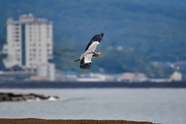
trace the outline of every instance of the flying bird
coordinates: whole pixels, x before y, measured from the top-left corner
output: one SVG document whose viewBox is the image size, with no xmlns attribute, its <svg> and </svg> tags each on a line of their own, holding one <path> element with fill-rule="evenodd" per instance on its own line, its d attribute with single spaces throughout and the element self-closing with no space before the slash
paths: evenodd
<svg viewBox="0 0 186 124">
<path fill-rule="evenodd" d="M 101 34 L 97 34 L 93 36 L 93 37 L 88 44 L 85 49 L 85 52 L 81 55 L 79 59 L 73 61 L 76 62 L 80 61 L 80 68 L 83 69 L 90 69 L 92 61 L 91 62 L 92 58 L 93 57 L 97 57 L 101 54 L 103 54 L 103 52 L 97 51 L 95 51 L 97 46 L 101 41 L 104 35 L 104 33 L 99 33 Z"/>
</svg>

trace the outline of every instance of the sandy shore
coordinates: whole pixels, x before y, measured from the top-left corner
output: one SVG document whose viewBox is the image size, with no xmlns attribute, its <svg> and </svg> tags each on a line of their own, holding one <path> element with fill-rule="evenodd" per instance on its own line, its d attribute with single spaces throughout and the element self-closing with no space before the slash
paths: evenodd
<svg viewBox="0 0 186 124">
<path fill-rule="evenodd" d="M 2 118 L 1 120 L 0 118 L 0 124 L 153 124 L 150 122 L 137 122 L 133 121 L 117 120 L 53 120 L 39 119 L 31 118 L 11 119 L 6 119 Z"/>
</svg>

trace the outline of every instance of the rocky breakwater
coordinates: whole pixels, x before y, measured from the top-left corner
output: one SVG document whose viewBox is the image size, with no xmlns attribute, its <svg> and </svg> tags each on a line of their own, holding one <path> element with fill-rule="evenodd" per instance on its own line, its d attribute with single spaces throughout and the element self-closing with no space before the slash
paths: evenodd
<svg viewBox="0 0 186 124">
<path fill-rule="evenodd" d="M 36 100 L 34 101 L 45 100 L 56 100 L 60 98 L 57 96 L 46 96 L 38 94 L 32 93 L 27 94 L 21 93 L 10 93 L 12 92 L 4 93 L 0 92 L 0 102 L 9 101 L 32 101 Z"/>
</svg>

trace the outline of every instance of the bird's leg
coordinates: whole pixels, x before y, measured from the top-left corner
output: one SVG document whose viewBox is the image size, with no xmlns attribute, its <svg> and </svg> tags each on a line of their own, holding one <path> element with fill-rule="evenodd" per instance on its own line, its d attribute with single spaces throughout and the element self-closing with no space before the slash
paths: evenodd
<svg viewBox="0 0 186 124">
<path fill-rule="evenodd" d="M 80 61 L 80 59 L 79 59 L 75 60 L 73 61 L 76 62 Z"/>
</svg>

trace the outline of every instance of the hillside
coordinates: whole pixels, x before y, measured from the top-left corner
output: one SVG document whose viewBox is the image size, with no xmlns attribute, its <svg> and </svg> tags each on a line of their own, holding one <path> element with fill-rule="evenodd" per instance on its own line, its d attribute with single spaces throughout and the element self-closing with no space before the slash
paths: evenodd
<svg viewBox="0 0 186 124">
<path fill-rule="evenodd" d="M 109 51 L 110 55 L 108 57 L 106 54 L 104 59 L 111 57 L 109 61 L 115 61 L 115 65 L 120 65 L 117 67 L 112 67 L 116 69 L 112 71 L 107 69 L 112 65 L 107 65 L 106 70 L 110 72 L 122 72 L 125 70 L 149 72 L 153 69 L 153 73 L 157 72 L 150 63 L 153 61 L 171 61 L 173 62 L 186 60 L 186 20 L 186 11 L 184 8 L 186 4 L 186 1 L 182 0 L 178 1 L 172 0 L 167 0 L 163 1 L 158 0 L 149 2 L 148 0 L 132 0 L 131 2 L 127 2 L 127 0 L 119 0 L 115 1 L 111 0 L 96 0 L 92 1 L 80 0 L 70 0 L 72 1 L 64 0 L 61 1 L 57 0 L 47 0 L 43 1 L 39 0 L 8 0 L 4 1 L 0 1 L 0 9 L 1 7 L 0 16 L 1 16 L 0 23 L 0 36 L 5 37 L 6 35 L 6 27 L 5 23 L 7 18 L 10 17 L 17 19 L 20 14 L 31 13 L 37 17 L 46 18 L 54 22 L 54 41 L 59 48 L 56 49 L 67 47 L 72 48 L 77 55 L 76 56 L 80 55 L 88 41 L 89 41 L 94 34 L 104 32 L 105 34 L 104 38 L 99 48 L 106 52 L 109 47 L 116 48 L 121 45 L 125 52 L 121 52 L 115 55 L 112 51 Z M 58 58 L 58 66 L 63 69 L 69 69 L 66 62 L 60 64 L 62 60 Z M 75 58 L 71 58 L 67 55 L 66 55 L 70 60 Z M 60 55 L 64 55 L 66 53 L 59 53 Z M 100 64 L 103 62 L 96 62 L 95 63 Z M 122 54 L 125 58 L 121 58 Z M 63 60 L 67 62 L 67 59 Z M 75 69 L 72 66 L 71 69 Z"/>
<path fill-rule="evenodd" d="M 112 45 L 113 41 L 116 46 L 120 45 L 126 48 L 132 47 L 133 48 L 144 50 L 151 59 L 156 60 L 166 61 L 167 60 L 171 61 L 175 61 L 175 57 L 179 52 L 180 54 L 178 58 L 182 59 L 186 59 L 186 55 L 182 53 L 184 53 L 186 49 L 186 45 L 185 41 L 186 37 L 186 10 L 179 8 L 179 4 L 175 7 L 156 4 L 153 4 L 144 0 L 139 0 L 135 4 L 134 1 L 130 3 L 121 0 L 117 1 L 107 0 L 98 1 L 98 0 L 93 1 L 89 1 L 83 0 L 77 1 L 73 0 L 69 2 L 70 1 L 45 0 L 45 2 L 37 0 L 17 0 L 16 2 L 13 0 L 9 0 L 5 1 L 1 1 L 0 4 L 1 9 L 0 16 L 1 16 L 0 23 L 0 27 L 2 27 L 0 31 L 0 36 L 5 36 L 5 22 L 8 17 L 18 18 L 19 14 L 29 13 L 33 13 L 37 17 L 46 18 L 52 20 L 54 23 L 54 42 L 59 43 L 63 46 L 63 43 L 68 43 L 70 46 L 75 47 L 80 50 L 86 45 L 87 41 L 89 41 L 93 34 L 101 32 L 105 33 L 104 41 L 102 46 L 105 47 Z M 168 0 L 167 2 L 168 5 L 177 4 L 171 0 L 168 4 Z M 165 58 L 165 60 L 161 55 L 162 53 Z M 156 2 L 162 4 L 162 2 L 158 1 Z M 158 56 L 157 52 L 160 52 Z M 162 49 L 166 51 L 161 51 Z M 184 5 L 183 0 L 182 3 Z"/>
</svg>

